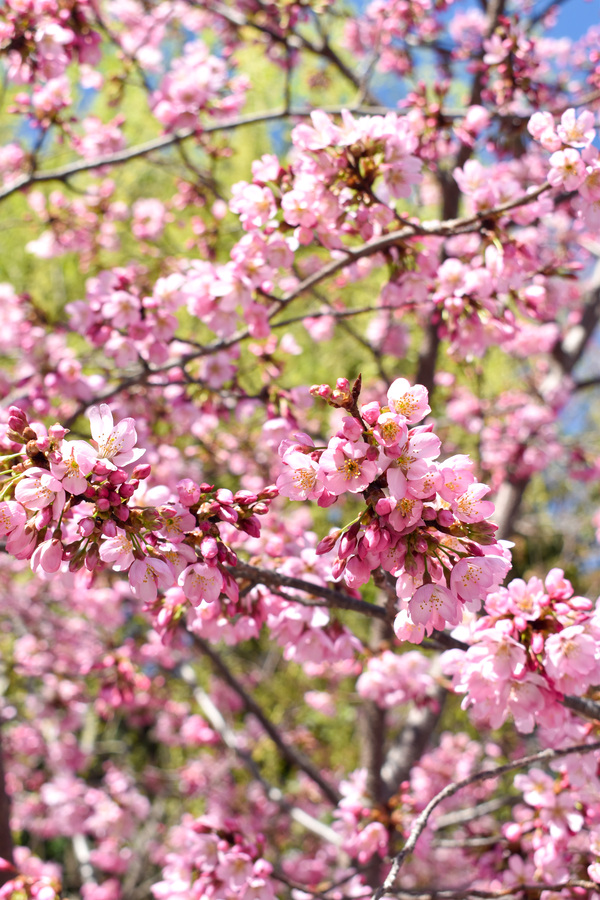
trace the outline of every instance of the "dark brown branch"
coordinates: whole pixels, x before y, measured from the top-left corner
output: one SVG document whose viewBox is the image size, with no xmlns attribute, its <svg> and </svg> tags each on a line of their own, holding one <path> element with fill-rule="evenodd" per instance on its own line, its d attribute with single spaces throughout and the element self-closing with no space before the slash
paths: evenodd
<svg viewBox="0 0 600 900">
<path fill-rule="evenodd" d="M 303 754 L 284 740 L 276 726 L 269 720 L 259 705 L 245 689 L 233 674 L 219 654 L 201 637 L 195 635 L 194 642 L 204 655 L 208 657 L 218 674 L 234 691 L 242 701 L 247 711 L 255 717 L 277 747 L 282 757 L 293 766 L 302 770 L 316 784 L 327 799 L 335 806 L 341 798 L 339 791 L 324 778 L 316 766 Z"/>
<path fill-rule="evenodd" d="M 236 567 L 227 569 L 233 577 L 246 579 L 254 584 L 275 585 L 282 587 L 288 587 L 324 599 L 327 603 L 321 604 L 332 608 L 343 609 L 386 621 L 387 615 L 384 609 L 339 591 L 273 571 L 250 565 L 238 561 Z M 295 597 L 290 596 L 289 600 L 293 602 Z"/>
</svg>

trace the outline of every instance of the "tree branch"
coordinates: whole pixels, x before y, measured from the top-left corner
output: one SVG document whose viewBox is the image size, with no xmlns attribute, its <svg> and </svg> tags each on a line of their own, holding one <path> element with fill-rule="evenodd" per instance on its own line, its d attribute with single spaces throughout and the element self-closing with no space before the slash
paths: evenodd
<svg viewBox="0 0 600 900">
<path fill-rule="evenodd" d="M 282 757 L 295 767 L 300 769 L 316 784 L 327 799 L 336 807 L 342 796 L 337 789 L 326 780 L 312 762 L 299 751 L 284 740 L 276 726 L 269 720 L 259 705 L 240 683 L 233 674 L 222 658 L 204 639 L 195 634 L 194 642 L 204 655 L 208 657 L 221 678 L 232 688 L 242 701 L 247 711 L 255 717 L 277 747 Z"/>
<path fill-rule="evenodd" d="M 448 785 L 431 800 L 415 821 L 403 848 L 396 856 L 393 861 L 392 867 L 383 885 L 374 892 L 372 900 L 380 900 L 384 895 L 394 893 L 394 887 L 401 867 L 405 859 L 414 849 L 419 838 L 426 826 L 429 818 L 434 809 L 446 799 L 452 796 L 467 786 L 499 776 L 534 763 L 558 759 L 576 753 L 584 754 L 600 750 L 600 740 L 589 744 L 581 744 L 558 750 L 547 749 L 495 768 L 478 772 L 466 778 Z"/>
<path fill-rule="evenodd" d="M 262 775 L 251 754 L 241 747 L 235 733 L 227 724 L 221 713 L 208 695 L 197 683 L 194 671 L 190 665 L 184 664 L 181 668 L 181 675 L 184 681 L 193 687 L 194 698 L 212 727 L 219 733 L 226 746 L 233 751 L 249 770 L 254 778 L 260 783 L 267 797 L 275 803 L 295 821 L 321 838 L 338 847 L 341 843 L 341 837 L 332 829 L 298 807 L 292 805 L 285 798 L 281 790 L 270 784 Z"/>
</svg>

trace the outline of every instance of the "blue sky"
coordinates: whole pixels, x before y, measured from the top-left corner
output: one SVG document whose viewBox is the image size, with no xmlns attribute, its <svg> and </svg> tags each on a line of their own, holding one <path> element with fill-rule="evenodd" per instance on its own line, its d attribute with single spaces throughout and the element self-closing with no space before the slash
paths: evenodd
<svg viewBox="0 0 600 900">
<path fill-rule="evenodd" d="M 582 36 L 590 26 L 596 24 L 600 25 L 600 0 L 568 0 L 559 11 L 558 25 L 551 32 L 554 37 L 566 36 L 575 39 Z"/>
</svg>

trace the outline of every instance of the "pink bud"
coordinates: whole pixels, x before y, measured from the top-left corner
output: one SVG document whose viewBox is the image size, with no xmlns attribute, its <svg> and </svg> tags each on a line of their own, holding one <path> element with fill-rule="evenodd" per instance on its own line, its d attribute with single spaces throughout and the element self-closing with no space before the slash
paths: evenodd
<svg viewBox="0 0 600 900">
<path fill-rule="evenodd" d="M 136 489 L 136 485 L 130 482 L 121 485 L 119 489 L 119 493 L 120 497 L 124 499 L 128 499 L 132 497 Z"/>
<path fill-rule="evenodd" d="M 454 523 L 454 517 L 453 513 L 449 510 L 442 509 L 437 512 L 437 520 L 440 525 L 445 528 L 451 527 Z"/>
<path fill-rule="evenodd" d="M 217 542 L 214 537 L 208 536 L 201 541 L 200 550 L 204 559 L 211 559 L 217 556 L 219 548 Z"/>
<path fill-rule="evenodd" d="M 243 531 L 252 537 L 258 538 L 260 536 L 261 528 L 259 519 L 253 515 L 238 523 L 238 527 Z"/>
<path fill-rule="evenodd" d="M 367 424 L 374 425 L 381 413 L 381 408 L 379 403 L 375 401 L 364 405 L 363 405 L 360 410 L 362 417 Z"/>
<path fill-rule="evenodd" d="M 322 539 L 317 546 L 316 551 L 316 555 L 323 555 L 331 551 L 335 545 L 340 535 L 340 531 L 338 530 L 327 536 Z"/>
<path fill-rule="evenodd" d="M 331 571 L 333 579 L 336 580 L 341 576 L 344 571 L 346 567 L 346 561 L 338 558 L 334 562 L 331 568 Z"/>
<path fill-rule="evenodd" d="M 144 480 L 150 475 L 151 471 L 151 466 L 148 464 L 141 464 L 136 466 L 133 470 L 132 475 L 133 479 L 138 480 Z"/>
<path fill-rule="evenodd" d="M 258 492 L 258 498 L 262 500 L 268 500 L 273 499 L 278 496 L 279 493 L 278 488 L 274 485 L 270 485 Z"/>
<path fill-rule="evenodd" d="M 103 523 L 102 530 L 102 534 L 107 537 L 115 537 L 117 534 L 117 529 L 116 525 L 113 520 L 109 519 Z"/>
<path fill-rule="evenodd" d="M 99 549 L 97 544 L 92 544 L 88 550 L 86 554 L 85 561 L 85 566 L 89 571 L 93 571 L 98 565 L 100 560 L 99 553 Z"/>
<path fill-rule="evenodd" d="M 128 480 L 128 475 L 125 471 L 121 469 L 117 469 L 109 474 L 108 481 L 111 485 L 116 486 L 124 484 Z"/>
<path fill-rule="evenodd" d="M 376 513 L 380 516 L 385 516 L 389 515 L 395 506 L 395 502 L 391 498 L 383 497 L 378 500 L 375 506 Z"/>
<path fill-rule="evenodd" d="M 544 637 L 542 633 L 538 632 L 534 632 L 531 639 L 531 649 L 534 654 L 538 655 L 542 653 L 544 648 Z"/>
<path fill-rule="evenodd" d="M 110 501 L 106 498 L 99 498 L 97 501 L 97 509 L 101 512 L 105 512 L 109 510 L 111 506 Z"/>
<path fill-rule="evenodd" d="M 95 523 L 93 519 L 88 517 L 83 519 L 79 522 L 79 532 L 83 535 L 81 536 L 87 537 L 92 534 L 95 528 Z"/>
<path fill-rule="evenodd" d="M 59 441 L 63 440 L 67 433 L 69 433 L 69 429 L 65 428 L 58 423 L 56 423 L 48 428 L 48 433 L 50 438 L 55 441 Z"/>
<path fill-rule="evenodd" d="M 130 513 L 129 509 L 124 505 L 113 507 L 112 513 L 119 521 L 124 522 L 128 520 Z"/>
<path fill-rule="evenodd" d="M 24 411 L 20 408 L 16 406 L 11 405 L 8 410 L 9 417 L 13 418 L 19 421 L 23 424 L 27 424 L 27 417 Z"/>
</svg>

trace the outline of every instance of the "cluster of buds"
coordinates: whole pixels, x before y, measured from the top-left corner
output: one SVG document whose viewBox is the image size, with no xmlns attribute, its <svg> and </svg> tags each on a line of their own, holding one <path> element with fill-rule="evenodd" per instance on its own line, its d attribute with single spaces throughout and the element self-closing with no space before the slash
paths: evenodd
<svg viewBox="0 0 600 900">
<path fill-rule="evenodd" d="M 58 423 L 47 430 L 37 423 L 30 424 L 21 409 L 11 406 L 3 444 L 7 452 L 1 459 L 0 508 L 0 535 L 6 538 L 6 550 L 18 559 L 29 559 L 34 572 L 52 574 L 66 568 L 73 572 L 85 567 L 90 572 L 109 567 L 118 572 L 127 572 L 132 593 L 148 605 L 156 601 L 157 594 L 177 584 L 194 607 L 213 602 L 224 592 L 235 603 L 238 585 L 224 567 L 236 565 L 236 555 L 221 537 L 220 525 L 257 538 L 260 532 L 259 515 L 265 514 L 276 491 L 269 487 L 259 494 L 246 491 L 235 493 L 186 478 L 177 483 L 177 497 L 161 507 L 136 506 L 136 495 L 141 481 L 150 475 L 150 466 L 138 462 L 145 451 L 136 447 L 137 439 L 134 420 L 127 418 L 114 425 L 110 408 L 104 404 L 89 410 L 92 441 L 66 441 L 67 430 Z"/>
<path fill-rule="evenodd" d="M 471 460 L 463 454 L 437 463 L 441 444 L 431 425 L 418 425 L 430 412 L 427 389 L 399 377 L 389 388 L 386 406 L 373 401 L 359 407 L 360 379 L 352 386 L 344 379 L 339 379 L 334 390 L 325 384 L 311 388 L 312 393 L 349 412 L 325 449 L 316 448 L 310 436 L 300 433 L 282 442 L 279 452 L 285 468 L 276 483 L 281 494 L 295 500 L 315 499 L 321 507 L 328 507 L 344 494 L 362 495 L 366 505 L 355 520 L 324 538 L 317 551 L 323 555 L 337 549 L 331 572 L 334 581 L 343 577 L 350 589 L 366 583 L 374 571 L 381 568 L 395 578 L 399 609 L 394 628 L 400 638 L 420 642 L 428 632 L 461 622 L 464 608 L 475 612 L 488 592 L 499 585 L 511 567 L 507 549 L 494 539 L 495 526 L 487 521 L 495 506 L 484 498 L 490 488 L 476 481 Z"/>
</svg>

